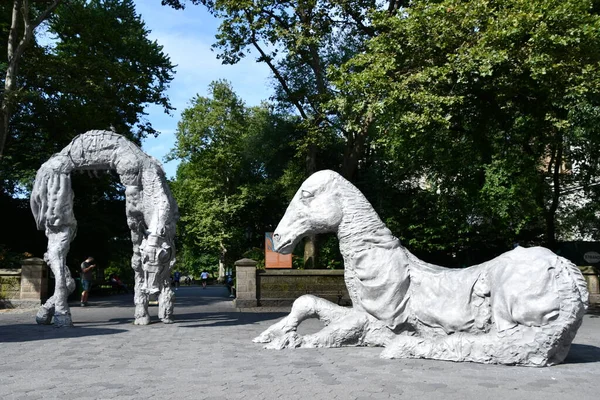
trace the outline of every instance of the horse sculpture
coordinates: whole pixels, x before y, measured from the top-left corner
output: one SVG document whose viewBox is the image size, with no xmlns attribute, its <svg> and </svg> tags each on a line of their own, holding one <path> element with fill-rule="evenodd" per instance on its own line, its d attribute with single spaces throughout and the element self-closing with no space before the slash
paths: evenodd
<svg viewBox="0 0 600 400">
<path fill-rule="evenodd" d="M 349 182 L 333 171 L 319 171 L 306 180 L 295 195 L 274 233 L 274 251 L 290 253 L 303 236 L 336 231 L 345 267 L 344 278 L 354 308 L 345 308 L 311 295 L 304 295 L 296 300 L 289 315 L 263 332 L 253 341 L 267 344 L 265 348 L 364 346 L 385 346 L 381 356 L 385 358 L 424 358 L 533 366 L 546 366 L 562 362 L 566 356 L 587 308 L 588 294 L 586 283 L 579 269 L 567 260 L 542 247 L 526 248 L 518 247 L 485 263 L 463 269 L 448 269 L 421 261 L 404 248 L 383 223 L 361 192 Z M 300 336 L 295 331 L 302 320 L 315 317 L 323 321 L 326 326 L 315 334 Z"/>
<path fill-rule="evenodd" d="M 170 190 L 160 163 L 155 159 L 147 155 L 137 146 L 122 136 L 110 131 L 90 131 L 74 138 L 71 143 L 41 166 L 37 173 L 30 200 L 31 208 L 39 230 L 44 230 L 48 239 L 48 247 L 44 257 L 55 276 L 55 294 L 41 306 L 36 318 L 38 324 L 51 324 L 53 316 L 55 326 L 72 326 L 72 320 L 67 298 L 76 286 L 66 264 L 66 257 L 76 233 L 76 221 L 73 211 L 73 191 L 71 187 L 71 172 L 78 170 L 116 170 L 125 188 L 127 222 L 130 229 L 133 246 L 132 266 L 135 272 L 135 325 L 147 325 L 151 321 L 148 312 L 149 295 L 159 293 L 159 318 L 166 323 L 172 322 L 173 302 L 173 292 L 170 287 L 170 272 L 175 262 L 174 240 L 178 209 Z"/>
</svg>

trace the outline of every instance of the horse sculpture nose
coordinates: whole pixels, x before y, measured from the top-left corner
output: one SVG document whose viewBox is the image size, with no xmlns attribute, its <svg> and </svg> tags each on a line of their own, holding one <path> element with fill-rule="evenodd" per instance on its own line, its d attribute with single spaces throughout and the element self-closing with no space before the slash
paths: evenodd
<svg viewBox="0 0 600 400">
<path fill-rule="evenodd" d="M 273 236 L 274 240 L 279 241 L 280 237 L 280 235 L 278 234 L 274 234 Z"/>
</svg>

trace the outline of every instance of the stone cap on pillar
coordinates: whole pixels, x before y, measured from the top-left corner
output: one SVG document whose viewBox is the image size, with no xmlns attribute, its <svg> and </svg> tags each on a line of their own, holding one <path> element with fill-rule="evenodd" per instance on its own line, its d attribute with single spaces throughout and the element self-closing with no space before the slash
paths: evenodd
<svg viewBox="0 0 600 400">
<path fill-rule="evenodd" d="M 251 259 L 245 258 L 238 260 L 234 263 L 235 266 L 246 267 L 256 267 L 258 263 L 257 261 Z"/>
<path fill-rule="evenodd" d="M 21 265 L 40 265 L 45 264 L 45 261 L 43 259 L 35 257 L 31 257 L 33 258 L 29 258 L 21 260 Z"/>
</svg>

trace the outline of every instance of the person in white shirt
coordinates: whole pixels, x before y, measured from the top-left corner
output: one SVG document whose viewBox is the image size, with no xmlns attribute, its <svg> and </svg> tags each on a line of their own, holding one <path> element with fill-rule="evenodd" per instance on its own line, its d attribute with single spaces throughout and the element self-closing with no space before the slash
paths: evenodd
<svg viewBox="0 0 600 400">
<path fill-rule="evenodd" d="M 200 274 L 202 285 L 204 289 L 206 289 L 207 281 L 209 276 L 208 272 L 204 271 Z"/>
</svg>

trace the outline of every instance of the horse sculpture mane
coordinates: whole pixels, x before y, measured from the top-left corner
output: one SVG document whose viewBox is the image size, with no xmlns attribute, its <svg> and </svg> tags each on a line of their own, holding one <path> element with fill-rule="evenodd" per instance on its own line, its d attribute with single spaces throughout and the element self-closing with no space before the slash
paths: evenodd
<svg viewBox="0 0 600 400">
<path fill-rule="evenodd" d="M 582 274 L 572 263 L 544 248 L 516 248 L 488 262 L 463 269 L 448 269 L 421 261 L 404 248 L 388 229 L 359 190 L 334 171 L 319 171 L 306 180 L 295 195 L 274 233 L 274 249 L 288 254 L 304 236 L 327 232 L 337 232 L 344 263 L 346 285 L 353 304 L 353 308 L 344 308 L 314 296 L 306 295 L 296 300 L 289 315 L 263 332 L 254 342 L 267 343 L 268 348 L 301 347 L 333 347 L 345 345 L 384 346 L 383 358 L 410 357 L 537 366 L 551 365 L 562 362 L 566 356 L 587 307 L 588 293 Z M 312 317 L 322 319 L 328 326 L 315 334 L 302 337 L 295 332 L 300 321 Z"/>
<path fill-rule="evenodd" d="M 165 322 L 170 323 L 173 309 L 173 293 L 170 288 L 169 273 L 175 262 L 174 240 L 178 209 L 160 164 L 156 159 L 147 155 L 137 146 L 122 136 L 110 131 L 89 131 L 74 138 L 71 143 L 44 163 L 38 170 L 30 198 L 31 209 L 39 230 L 44 230 L 48 239 L 48 249 L 44 257 L 55 276 L 55 293 L 40 309 L 36 319 L 39 324 L 50 324 L 53 318 L 55 326 L 72 326 L 72 320 L 66 297 L 76 288 L 65 259 L 71 243 L 75 236 L 77 224 L 73 211 L 73 191 L 71 187 L 71 171 L 84 171 L 115 170 L 125 188 L 127 222 L 131 232 L 133 247 L 132 267 L 135 272 L 135 324 L 144 325 L 149 324 L 148 303 L 150 294 L 160 293 L 159 306 L 159 317 Z"/>
</svg>

